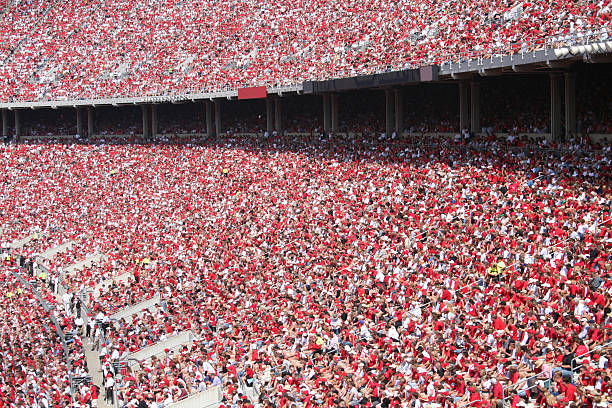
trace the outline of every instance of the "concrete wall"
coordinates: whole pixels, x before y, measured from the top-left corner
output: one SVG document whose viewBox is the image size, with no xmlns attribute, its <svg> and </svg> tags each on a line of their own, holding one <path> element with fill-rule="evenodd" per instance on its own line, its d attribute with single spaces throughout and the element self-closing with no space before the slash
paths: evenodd
<svg viewBox="0 0 612 408">
<path fill-rule="evenodd" d="M 134 365 L 138 362 L 147 360 L 154 356 L 165 352 L 165 349 L 173 350 L 184 345 L 190 345 L 194 339 L 193 333 L 189 331 L 185 331 L 173 336 L 168 337 L 166 340 L 159 342 L 153 345 L 142 349 L 127 356 L 128 363 L 130 366 Z"/>
<path fill-rule="evenodd" d="M 110 318 L 113 320 L 119 320 L 123 318 L 127 319 L 136 314 L 142 312 L 147 309 L 157 304 L 159 305 L 161 303 L 161 299 L 159 293 L 153 297 L 123 309 L 111 315 Z"/>
<path fill-rule="evenodd" d="M 208 389 L 199 393 L 194 394 L 185 399 L 169 405 L 169 407 L 176 408 L 214 408 L 219 406 L 223 396 L 223 391 L 221 386 L 217 386 Z"/>
</svg>

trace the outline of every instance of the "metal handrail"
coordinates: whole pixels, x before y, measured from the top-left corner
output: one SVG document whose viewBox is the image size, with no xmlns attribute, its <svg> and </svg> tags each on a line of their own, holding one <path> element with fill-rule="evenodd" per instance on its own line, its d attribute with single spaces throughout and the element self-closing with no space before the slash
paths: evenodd
<svg viewBox="0 0 612 408">
<path fill-rule="evenodd" d="M 572 371 L 582 366 L 582 364 L 578 365 L 579 366 L 574 366 L 574 362 L 579 358 L 581 358 L 594 352 L 608 347 L 612 348 L 612 341 L 608 341 L 610 342 L 605 343 L 594 348 L 580 355 L 576 356 L 571 360 L 570 364 Z"/>
</svg>

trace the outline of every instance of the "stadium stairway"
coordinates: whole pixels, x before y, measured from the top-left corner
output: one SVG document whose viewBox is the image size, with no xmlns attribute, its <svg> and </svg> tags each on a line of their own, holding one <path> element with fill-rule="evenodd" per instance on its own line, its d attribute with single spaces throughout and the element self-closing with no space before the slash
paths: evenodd
<svg viewBox="0 0 612 408">
<path fill-rule="evenodd" d="M 107 404 L 104 399 L 103 373 L 102 372 L 100 362 L 100 355 L 98 350 L 93 350 L 93 344 L 92 338 L 83 338 L 83 344 L 87 366 L 93 383 L 100 388 L 99 396 L 97 404 L 97 408 L 116 408 L 111 404 Z M 62 295 L 67 292 L 66 288 L 61 282 L 55 295 L 59 305 L 62 303 Z M 84 312 L 81 316 L 85 319 L 85 324 L 88 324 L 89 318 Z"/>
</svg>

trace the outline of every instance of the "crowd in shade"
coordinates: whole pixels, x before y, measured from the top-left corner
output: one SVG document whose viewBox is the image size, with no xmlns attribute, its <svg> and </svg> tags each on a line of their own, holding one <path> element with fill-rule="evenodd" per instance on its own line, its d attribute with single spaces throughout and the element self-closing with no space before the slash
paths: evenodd
<svg viewBox="0 0 612 408">
<path fill-rule="evenodd" d="M 609 41 L 610 0 L 548 1 L 497 0 L 493 1 L 380 0 L 354 1 L 320 0 L 308 2 L 293 0 L 287 2 L 227 0 L 153 0 L 144 2 L 133 0 L 90 1 L 86 0 L 17 0 L 0 17 L 0 101 L 24 101 L 164 95 L 208 92 L 257 85 L 275 86 L 294 85 L 306 80 L 319 80 L 398 70 L 471 58 L 505 55 L 586 41 L 585 36 L 600 41 Z"/>
<path fill-rule="evenodd" d="M 0 218 L 4 243 L 31 237 L 20 251 L 27 258 L 71 242 L 70 249 L 40 258 L 49 276 L 32 275 L 65 330 L 73 333 L 77 343 L 99 351 L 107 398 L 122 407 L 162 408 L 206 390 L 222 390 L 222 407 L 385 407 L 441 408 L 564 407 L 609 407 L 612 390 L 611 348 L 612 311 L 611 146 L 592 146 L 580 140 L 537 144 L 521 138 L 470 138 L 466 135 L 416 144 L 409 138 L 320 136 L 248 137 L 227 136 L 213 139 L 177 138 L 163 144 L 109 144 L 94 140 L 89 144 L 13 144 L 0 146 Z M 38 310 L 27 291 L 11 297 L 3 293 L 2 368 L 18 355 L 29 362 L 15 373 L 3 369 L 2 396 L 21 392 L 22 398 L 50 389 L 50 398 L 66 398 L 65 368 L 43 348 L 58 350 L 52 331 L 40 329 L 46 322 L 44 313 L 13 313 L 14 308 Z M 122 365 L 135 352 L 187 332 L 191 340 L 134 364 Z M 158 297 L 159 302 L 137 315 L 111 320 L 113 314 L 144 300 Z M 90 385 L 80 386 L 75 406 L 89 407 L 97 395 Z M 68 266 L 98 254 L 99 262 L 75 272 Z M 16 347 L 15 336 L 24 337 L 24 330 L 34 336 L 32 348 Z M 6 273 L 4 283 L 14 294 L 19 287 Z M 56 292 L 61 283 L 69 293 L 59 298 Z M 77 356 L 74 370 L 85 375 Z M 28 377 L 40 365 L 41 375 Z"/>
</svg>

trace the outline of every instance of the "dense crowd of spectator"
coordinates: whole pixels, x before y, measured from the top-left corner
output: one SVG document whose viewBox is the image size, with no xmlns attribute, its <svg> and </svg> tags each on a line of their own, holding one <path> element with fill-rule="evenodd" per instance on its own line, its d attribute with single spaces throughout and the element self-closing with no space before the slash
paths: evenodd
<svg viewBox="0 0 612 408">
<path fill-rule="evenodd" d="M 132 0 L 93 1 L 77 0 L 64 1 L 20 0 L 0 16 L 0 97 L 2 101 L 52 100 L 194 93 L 246 86 L 295 84 L 305 80 L 317 80 L 402 69 L 476 55 L 482 56 L 501 55 L 548 46 L 543 40 L 553 38 L 560 44 L 610 28 L 610 0 L 557 1 L 536 0 L 528 2 L 513 0 L 480 1 L 388 0 L 347 1 L 323 0 L 308 2 L 293 0 L 281 3 L 270 1 L 155 0 L 144 2 Z"/>
<path fill-rule="evenodd" d="M 20 273 L 16 267 L 14 258 L 4 258 L 0 276 L 2 295 L 0 299 L 0 364 L 2 368 L 0 376 L 0 407 L 19 407 L 62 408 L 72 405 L 70 378 L 88 375 L 80 338 L 76 332 L 71 318 L 59 309 L 50 312 L 43 307 L 40 299 L 37 300 L 29 284 L 23 284 L 15 277 Z M 48 288 L 44 286 L 40 288 L 45 299 L 53 304 L 53 296 L 49 296 Z M 37 286 L 40 282 L 37 276 L 33 275 L 28 278 Z M 55 326 L 51 318 L 51 312 L 55 317 L 59 327 Z M 60 336 L 58 330 L 68 339 L 64 341 Z M 79 402 L 86 402 L 81 398 Z"/>
<path fill-rule="evenodd" d="M 238 138 L 231 136 L 212 140 L 187 139 L 164 145 L 6 145 L 1 147 L 0 218 L 4 242 L 36 235 L 21 251 L 29 257 L 73 240 L 72 248 L 43 260 L 53 277 L 59 277 L 73 297 L 57 307 L 62 325 L 73 332 L 84 300 L 92 315 L 85 336 L 96 340 L 106 384 L 115 388 L 120 407 L 165 407 L 181 398 L 217 386 L 223 387 L 224 407 L 309 407 L 319 406 L 444 407 L 522 405 L 608 407 L 612 388 L 609 344 L 612 325 L 610 145 L 594 150 L 581 140 L 537 145 L 512 136 L 506 140 L 458 138 L 413 146 L 408 139 L 318 137 Z M 196 340 L 128 368 L 115 368 L 131 353 L 188 330 Z M 108 318 L 118 310 L 159 294 L 161 303 L 138 316 L 112 322 Z M 64 268 L 96 253 L 106 258 L 80 272 L 64 272 Z M 42 293 L 50 302 L 57 298 L 45 285 Z M 121 282 L 109 285 L 109 279 L 128 274 Z"/>
</svg>

